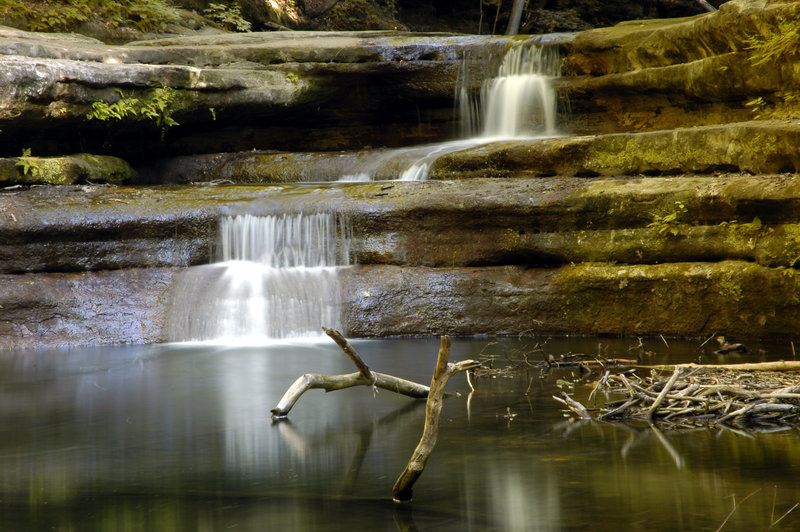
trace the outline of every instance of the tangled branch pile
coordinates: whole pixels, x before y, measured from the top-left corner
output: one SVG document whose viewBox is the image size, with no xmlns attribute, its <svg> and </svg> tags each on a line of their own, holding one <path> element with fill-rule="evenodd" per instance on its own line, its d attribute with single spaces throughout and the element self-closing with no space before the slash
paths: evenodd
<svg viewBox="0 0 800 532">
<path fill-rule="evenodd" d="M 787 370 L 790 363 L 780 363 L 784 366 L 749 364 L 750 370 L 727 367 L 699 366 L 691 364 L 675 366 L 672 374 L 666 382 L 654 368 L 647 377 L 639 376 L 635 370 L 616 374 L 606 371 L 589 396 L 588 403 L 593 408 L 587 408 L 568 396 L 555 399 L 563 403 L 579 418 L 612 421 L 635 421 L 656 422 L 662 427 L 672 429 L 691 428 L 713 424 L 722 424 L 747 430 L 766 430 L 800 424 L 800 372 Z M 626 394 L 623 400 L 609 400 L 599 408 L 594 406 L 600 393 L 609 397 L 620 393 Z"/>
</svg>

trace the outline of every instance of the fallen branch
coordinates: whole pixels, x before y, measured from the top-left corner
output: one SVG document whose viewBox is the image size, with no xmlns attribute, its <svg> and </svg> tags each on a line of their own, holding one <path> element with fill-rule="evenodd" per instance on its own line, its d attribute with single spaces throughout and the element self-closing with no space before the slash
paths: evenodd
<svg viewBox="0 0 800 532">
<path fill-rule="evenodd" d="M 442 336 L 437 360 L 437 364 L 434 372 L 426 405 L 426 417 L 422 436 L 405 469 L 397 480 L 393 488 L 393 498 L 395 502 L 408 502 L 412 500 L 413 485 L 422 473 L 429 457 L 433 450 L 437 441 L 443 400 L 446 384 L 450 377 L 460 372 L 476 368 L 481 364 L 473 360 L 465 360 L 454 364 L 448 363 L 450 347 L 450 340 L 448 336 Z"/>
<path fill-rule="evenodd" d="M 643 365 L 636 367 L 660 371 L 674 371 L 676 367 L 680 367 L 688 369 L 704 369 L 723 370 L 746 371 L 800 371 L 800 361 L 781 361 L 754 363 L 726 364 L 717 365 L 711 364 L 698 364 L 692 363 L 673 365 L 655 365 L 651 366 Z"/>
<path fill-rule="evenodd" d="M 404 379 L 372 371 L 345 338 L 336 330 L 324 328 L 322 329 L 338 344 L 358 368 L 358 373 L 339 375 L 331 375 L 310 373 L 302 375 L 292 384 L 282 397 L 277 406 L 270 410 L 273 418 L 286 417 L 293 406 L 303 393 L 310 389 L 323 389 L 327 392 L 363 385 L 384 389 L 403 395 L 415 398 L 428 398 L 429 387 Z"/>
</svg>

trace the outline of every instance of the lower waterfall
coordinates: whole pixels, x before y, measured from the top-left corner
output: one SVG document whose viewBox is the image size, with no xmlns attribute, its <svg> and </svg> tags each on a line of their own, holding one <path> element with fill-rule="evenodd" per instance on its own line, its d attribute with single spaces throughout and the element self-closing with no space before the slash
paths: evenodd
<svg viewBox="0 0 800 532">
<path fill-rule="evenodd" d="M 321 326 L 342 329 L 341 296 L 338 273 L 341 268 L 350 264 L 350 229 L 345 219 L 332 214 L 319 213 L 271 216 L 238 215 L 222 217 L 218 227 L 218 262 L 188 269 L 173 287 L 172 311 L 167 324 L 168 341 L 193 341 L 258 342 L 276 339 L 314 338 L 321 335 Z"/>
</svg>

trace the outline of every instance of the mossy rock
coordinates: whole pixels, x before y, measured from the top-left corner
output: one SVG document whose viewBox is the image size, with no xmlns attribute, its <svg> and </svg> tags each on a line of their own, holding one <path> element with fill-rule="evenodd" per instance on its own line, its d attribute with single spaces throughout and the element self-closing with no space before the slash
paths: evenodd
<svg viewBox="0 0 800 532">
<path fill-rule="evenodd" d="M 740 123 L 639 133 L 619 133 L 615 134 L 501 142 L 455 152 L 441 156 L 432 164 L 429 179 L 460 179 L 478 177 L 604 176 L 707 174 L 722 171 L 733 171 L 755 173 L 800 172 L 800 153 L 796 150 L 800 140 L 800 121 L 750 121 Z"/>
<path fill-rule="evenodd" d="M 115 157 L 89 154 L 84 153 L 60 157 L 44 157 L 24 156 L 16 158 L 0 159 L 0 185 L 30 185 L 37 184 L 60 185 L 84 183 L 107 183 L 118 184 L 134 180 L 136 175 L 126 161 Z"/>
</svg>

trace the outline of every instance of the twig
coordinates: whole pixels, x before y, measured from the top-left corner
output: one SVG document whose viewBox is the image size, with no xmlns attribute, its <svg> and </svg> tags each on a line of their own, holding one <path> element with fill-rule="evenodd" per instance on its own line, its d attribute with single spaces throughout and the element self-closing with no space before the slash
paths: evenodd
<svg viewBox="0 0 800 532">
<path fill-rule="evenodd" d="M 587 410 L 583 405 L 578 402 L 574 400 L 566 393 L 562 391 L 562 399 L 556 396 L 552 396 L 554 399 L 568 407 L 571 411 L 578 415 L 582 419 L 591 419 L 591 416 Z"/>
<path fill-rule="evenodd" d="M 671 377 L 665 385 L 658 397 L 657 397 L 647 413 L 647 417 L 648 421 L 652 420 L 655 413 L 658 408 L 662 403 L 669 392 L 679 377 L 682 369 L 681 367 L 676 367 Z"/>
<path fill-rule="evenodd" d="M 731 496 L 733 501 L 733 506 L 731 510 L 720 525 L 715 532 L 719 532 L 725 525 L 730 518 L 734 514 L 738 507 L 742 504 L 748 499 L 757 493 L 762 489 L 760 487 L 749 494 L 741 500 L 738 504 L 736 503 L 735 494 Z"/>
</svg>

